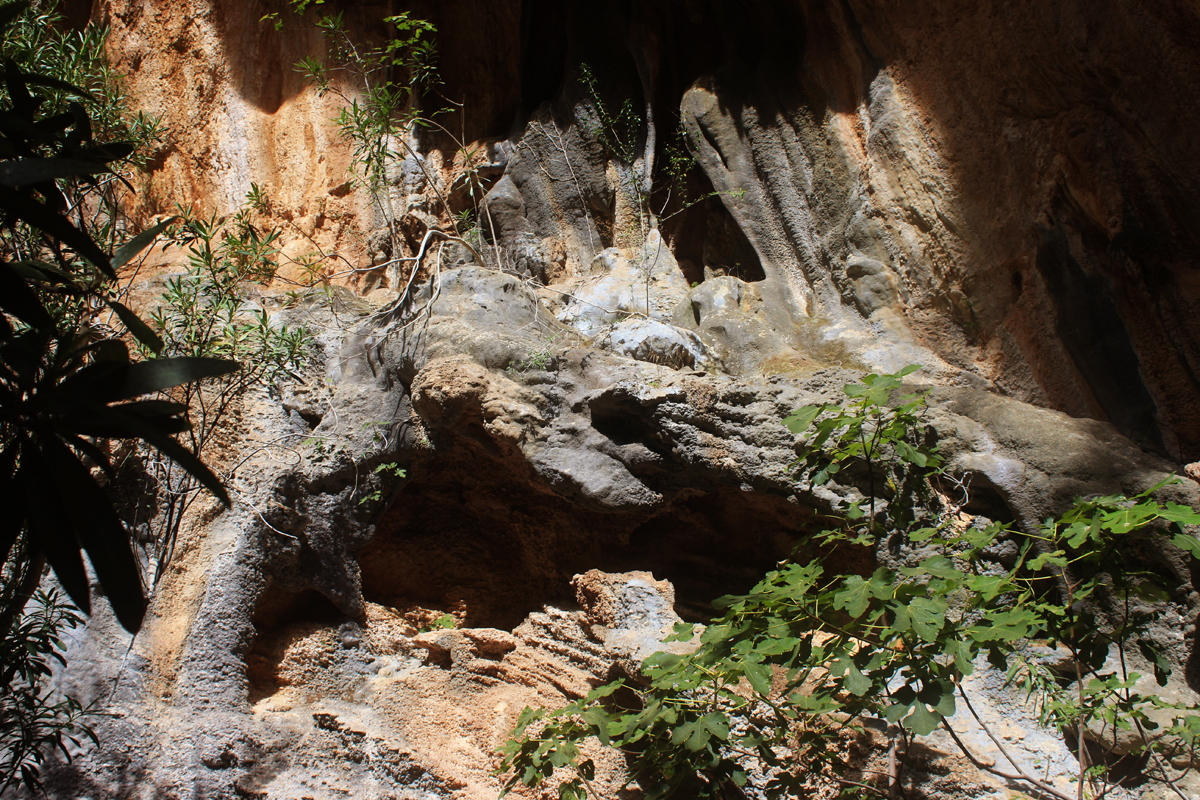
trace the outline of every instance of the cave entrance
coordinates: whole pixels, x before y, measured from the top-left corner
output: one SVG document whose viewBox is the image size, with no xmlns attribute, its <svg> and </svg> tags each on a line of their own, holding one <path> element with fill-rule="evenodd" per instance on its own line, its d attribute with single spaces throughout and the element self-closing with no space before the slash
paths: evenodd
<svg viewBox="0 0 1200 800">
<path fill-rule="evenodd" d="M 609 572 L 648 570 L 676 585 L 677 611 L 687 619 L 703 620 L 711 616 L 711 601 L 720 595 L 747 591 L 778 561 L 788 556 L 811 524 L 811 513 L 781 498 L 721 485 L 682 490 L 665 506 L 650 512 L 604 512 L 553 493 L 525 462 L 499 464 L 462 449 L 456 456 L 442 456 L 409 473 L 414 477 L 395 498 L 359 557 L 364 597 L 369 602 L 398 609 L 415 604 L 455 612 L 466 626 L 510 629 L 547 604 L 571 607 L 574 601 L 570 578 L 594 568 Z"/>
</svg>

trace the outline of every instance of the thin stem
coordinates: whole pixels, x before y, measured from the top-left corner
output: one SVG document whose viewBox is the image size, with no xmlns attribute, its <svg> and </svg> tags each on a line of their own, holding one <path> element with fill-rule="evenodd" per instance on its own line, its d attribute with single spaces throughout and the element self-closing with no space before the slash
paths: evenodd
<svg viewBox="0 0 1200 800">
<path fill-rule="evenodd" d="M 960 738 L 944 717 L 941 724 L 954 740 L 960 750 L 974 766 L 996 776 L 1009 780 L 1026 782 L 1040 790 L 1060 800 L 1075 800 L 1070 796 L 1056 789 L 1052 786 L 1026 774 L 1017 767 L 1018 773 L 1008 773 L 996 768 L 993 762 L 989 764 L 974 754 Z"/>
</svg>

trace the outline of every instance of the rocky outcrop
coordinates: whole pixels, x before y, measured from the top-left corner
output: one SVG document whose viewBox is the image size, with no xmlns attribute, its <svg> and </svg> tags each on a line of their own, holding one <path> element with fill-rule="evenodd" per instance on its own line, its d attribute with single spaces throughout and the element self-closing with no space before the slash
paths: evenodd
<svg viewBox="0 0 1200 800">
<path fill-rule="evenodd" d="M 1197 444 L 1191 362 L 1195 357 L 1188 275 L 1194 268 L 1185 218 L 1196 163 L 1175 110 L 1200 65 L 1177 33 L 1195 22 L 1190 12 L 1167 3 L 1043 6 L 1034 3 L 961 9 L 926 4 L 920 11 L 873 3 L 679 4 L 675 14 L 613 10 L 604 29 L 616 39 L 604 56 L 608 79 L 636 98 L 635 58 L 617 42 L 647 41 L 659 120 L 678 107 L 689 148 L 756 258 L 753 270 L 787 288 L 796 321 L 813 320 L 857 362 L 874 368 L 892 365 L 872 342 L 882 339 L 909 360 L 970 374 L 1012 397 L 1107 421 L 1145 445 L 1186 461 Z M 568 148 L 545 146 L 547 121 L 535 115 L 519 141 L 552 173 L 564 165 Z M 568 205 L 569 181 L 546 186 L 518 182 L 525 208 Z M 580 42 L 576 61 L 567 60 L 557 109 L 579 99 L 573 69 L 597 51 Z M 589 122 L 559 114 L 556 137 L 579 140 L 571 155 L 587 151 Z M 695 247 L 687 213 L 668 228 L 680 253 Z M 596 13 L 577 3 L 575 41 L 594 35 Z M 594 158 L 570 158 L 581 186 L 600 170 Z M 708 56 L 681 55 L 688 45 L 703 41 Z M 527 217 L 540 236 L 549 231 L 536 210 Z"/>
<path fill-rule="evenodd" d="M 449 190 L 454 213 L 472 203 L 454 189 L 461 145 L 476 142 L 494 230 L 506 261 L 546 282 L 580 275 L 607 246 L 640 246 L 653 212 L 665 207 L 663 232 L 690 282 L 716 270 L 752 281 L 786 301 L 794 325 L 820 327 L 820 343 L 844 350 L 843 362 L 884 369 L 914 361 L 938 368 L 943 380 L 968 379 L 1026 401 L 1106 421 L 1145 446 L 1186 462 L 1197 456 L 1193 245 L 1187 222 L 1199 173 L 1188 133 L 1199 61 L 1182 34 L 1195 25 L 1194 11 L 1178 3 L 985 4 L 968 10 L 927 3 L 918 10 L 860 0 L 844 4 L 672 2 L 653 7 L 510 0 L 504 3 L 471 2 L 454 14 L 417 2 L 410 9 L 439 25 L 444 95 L 464 105 L 442 123 L 464 142 L 426 135 L 426 170 Z M 365 264 L 372 219 L 368 201 L 344 180 L 348 149 L 329 122 L 337 104 L 306 89 L 291 64 L 323 50 L 315 31 L 298 21 L 277 32 L 246 5 L 195 0 L 187 8 L 112 0 L 99 13 L 113 28 L 114 64 L 145 108 L 163 115 L 171 135 L 138 202 L 144 214 L 170 210 L 175 200 L 230 211 L 255 181 L 274 199 L 279 216 L 322 244 Z M 692 177 L 692 193 L 716 195 L 684 211 L 663 180 L 639 198 L 644 171 L 666 163 L 677 117 L 704 177 Z M 631 98 L 629 159 L 613 151 L 592 97 L 579 80 L 581 64 L 591 68 L 610 116 Z M 377 37 L 384 6 L 357 5 L 346 19 L 357 36 Z M 422 199 L 420 214 L 445 212 Z"/>
<path fill-rule="evenodd" d="M 117 703 L 124 715 L 100 725 L 104 750 L 56 772 L 51 796 L 85 787 L 97 795 L 128 796 L 134 782 L 167 797 L 193 793 L 328 797 L 356 786 L 426 796 L 485 797 L 496 791 L 493 754 L 524 704 L 558 704 L 612 675 L 628 674 L 679 617 L 704 620 L 712 597 L 749 588 L 764 570 L 793 551 L 833 504 L 862 496 L 853 483 L 806 490 L 790 477 L 797 440 L 779 421 L 798 405 L 834 401 L 857 373 L 836 367 L 751 380 L 635 360 L 575 342 L 527 284 L 503 273 L 470 265 L 443 273 L 416 298 L 417 316 L 382 340 L 371 335 L 382 317 L 361 317 L 355 335 L 326 338 L 328 381 L 319 393 L 253 404 L 261 445 L 235 476 L 240 502 L 185 542 L 176 580 L 159 594 L 145 631 L 131 649 L 102 616 L 71 658 L 70 687 Z M 952 473 L 970 482 L 968 513 L 1033 525 L 1080 495 L 1140 491 L 1164 478 L 1171 466 L 1141 451 L 1106 423 L 1077 419 L 973 389 L 936 388 L 929 417 Z M 1182 675 L 1192 651 L 1199 598 L 1185 555 L 1163 546 L 1146 563 L 1180 585 L 1159 631 Z M 850 574 L 874 569 L 873 553 L 849 550 L 827 564 Z M 1191 482 L 1168 488 L 1171 499 L 1200 503 L 1200 488 Z M 320 308 L 287 312 L 319 322 Z M 603 769 L 618 776 L 620 761 L 610 753 Z"/>
<path fill-rule="evenodd" d="M 836 401 L 862 370 L 925 364 L 911 381 L 934 386 L 928 417 L 953 476 L 971 487 L 966 513 L 1032 528 L 1080 495 L 1141 492 L 1198 455 L 1191 207 L 1199 168 L 1188 139 L 1200 56 L 1185 39 L 1196 12 L 1171 2 L 920 4 L 673 0 L 659 4 L 472 0 L 410 5 L 439 26 L 445 96 L 464 105 L 442 123 L 465 143 L 419 134 L 423 195 L 396 169 L 394 190 L 417 230 L 466 207 L 476 212 L 484 265 L 463 249 L 427 262 L 405 296 L 395 278 L 366 302 L 339 291 L 275 315 L 321 332 L 319 365 L 301 386 L 267 387 L 246 402 L 244 448 L 233 461 L 234 509 L 207 508 L 185 529 L 141 635 L 132 643 L 101 613 L 74 645 L 64 684 L 114 712 L 100 724 L 103 747 L 53 774 L 50 796 L 492 797 L 494 753 L 524 704 L 553 705 L 631 667 L 677 616 L 702 622 L 715 596 L 748 589 L 768 567 L 804 546 L 816 518 L 863 487 L 798 487 L 789 471 L 798 443 L 779 421 L 799 405 Z M 154 163 L 134 210 L 147 216 L 189 199 L 226 214 L 255 182 L 266 189 L 297 253 L 316 246 L 361 270 L 383 259 L 367 197 L 347 183 L 348 150 L 329 122 L 336 104 L 307 90 L 290 65 L 323 47 L 309 27 L 260 25 L 254 4 L 109 0 L 98 12 L 112 25 L 115 65 L 140 103 L 165 115 L 173 137 Z M 1192 686 L 1200 685 L 1194 627 L 1200 601 L 1191 560 L 1169 547 L 1139 555 L 1178 586 L 1156 633 Z M 698 167 L 685 180 L 695 204 L 653 177 L 675 141 L 689 149 Z M 390 3 L 347 8 L 351 29 L 369 39 Z M 466 143 L 487 198 L 477 209 L 460 187 Z M 620 147 L 604 125 L 629 97 L 634 111 Z M 873 568 L 875 554 L 847 550 L 833 566 L 851 574 Z M 1193 481 L 1166 488 L 1164 497 L 1196 506 L 1200 489 Z M 596 754 L 605 779 L 621 774 L 618 756 Z M 579 82 L 586 63 L 598 90 Z"/>
</svg>

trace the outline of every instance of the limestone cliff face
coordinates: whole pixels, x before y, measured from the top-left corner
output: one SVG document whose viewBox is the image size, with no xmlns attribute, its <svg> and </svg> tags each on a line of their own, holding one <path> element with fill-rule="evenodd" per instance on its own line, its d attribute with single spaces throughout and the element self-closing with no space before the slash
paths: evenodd
<svg viewBox="0 0 1200 800">
<path fill-rule="evenodd" d="M 1200 62 L 1195 4 L 1114 0 L 959 4 L 805 0 L 483 0 L 339 3 L 356 37 L 378 37 L 380 17 L 406 9 L 438 25 L 443 84 L 425 105 L 463 104 L 415 139 L 390 188 L 411 254 L 426 227 L 468 208 L 483 230 L 475 252 L 448 247 L 398 296 L 397 275 L 372 274 L 373 202 L 348 182 L 349 149 L 330 121 L 339 105 L 308 90 L 291 65 L 324 49 L 310 26 L 260 24 L 283 0 L 105 0 L 94 12 L 113 27 L 112 54 L 139 105 L 164 116 L 171 134 L 135 202 L 142 215 L 168 212 L 177 201 L 228 214 L 257 183 L 297 253 L 315 246 L 362 270 L 352 288 L 385 290 L 271 311 L 318 332 L 318 364 L 305 382 L 255 389 L 240 412 L 246 436 L 229 455 L 234 508 L 205 508 L 185 525 L 142 632 L 132 643 L 101 610 L 75 644 L 63 684 L 105 705 L 101 747 L 52 775 L 51 797 L 495 797 L 494 754 L 523 704 L 556 704 L 631 664 L 679 614 L 702 620 L 714 595 L 743 590 L 805 539 L 814 518 L 860 489 L 798 487 L 789 471 L 798 443 L 779 421 L 798 405 L 836 401 L 862 370 L 926 364 L 911 380 L 936 385 L 928 415 L 952 474 L 972 489 L 964 512 L 1030 529 L 1081 495 L 1141 492 L 1200 455 L 1194 224 L 1200 160 L 1191 150 Z M 1146 564 L 1179 586 L 1153 634 L 1170 649 L 1179 696 L 1200 685 L 1200 582 L 1182 550 L 1163 546 L 1145 554 Z M 933 796 L 982 797 L 981 776 L 940 761 L 925 776 Z M 694 204 L 657 179 L 674 143 L 684 143 L 698 166 L 686 179 Z M 627 98 L 636 114 L 623 155 L 602 123 L 596 99 L 612 112 Z M 1072 759 L 1055 734 L 1016 757 Z M 1192 482 L 1167 488 L 1164 498 L 1197 505 L 1200 489 Z M 478 207 L 463 187 L 468 167 L 487 191 Z M 848 573 L 873 569 L 866 551 L 835 565 Z M 619 757 L 600 762 L 603 782 L 620 774 Z M 595 78 L 595 95 L 580 82 L 583 64 Z"/>
<path fill-rule="evenodd" d="M 692 280 L 731 263 L 785 292 L 796 322 L 865 366 L 894 366 L 873 341 L 890 341 L 904 357 L 936 364 L 946 379 L 962 373 L 1013 397 L 1112 422 L 1135 441 L 1187 461 L 1198 454 L 1194 234 L 1198 174 L 1192 139 L 1200 58 L 1192 38 L 1197 12 L 1185 2 L 923 4 L 790 2 L 507 2 L 405 5 L 438 24 L 444 96 L 464 106 L 445 125 L 467 139 L 509 144 L 492 151 L 495 221 L 511 251 L 548 244 L 547 261 L 583 269 L 629 219 L 612 166 L 589 126 L 577 66 L 586 62 L 598 76 L 606 98 L 631 97 L 644 120 L 648 86 L 660 153 L 681 120 L 708 183 L 720 196 L 664 223 L 670 244 Z M 196 0 L 187 3 L 111 0 L 100 13 L 113 26 L 115 63 L 144 107 L 164 114 L 173 136 L 140 206 L 153 212 L 188 199 L 227 212 L 256 181 L 306 233 L 360 252 L 373 223 L 365 199 L 346 192 L 347 149 L 328 122 L 336 106 L 307 90 L 292 64 L 322 48 L 312 29 L 290 24 L 282 33 L 258 21 L 268 5 Z M 367 37 L 390 5 L 348 6 L 350 25 Z M 455 159 L 448 142 L 433 137 L 424 144 L 439 165 Z"/>
<path fill-rule="evenodd" d="M 874 365 L 869 338 L 912 342 L 914 357 L 925 347 L 950 367 L 978 376 L 1001 392 L 1080 415 L 1106 419 L 1145 445 L 1188 459 L 1200 440 L 1195 420 L 1194 220 L 1196 163 L 1189 135 L 1198 58 L 1187 32 L 1195 28 L 1195 11 L 1182 4 L 1163 3 L 912 5 L 864 2 L 656 4 L 634 11 L 572 3 L 561 102 L 579 93 L 571 87 L 573 59 L 607 58 L 610 80 L 637 98 L 636 54 L 643 53 L 663 136 L 678 108 L 698 161 L 738 228 L 751 244 L 767 279 L 785 282 L 801 322 L 817 320 L 859 360 Z M 696 251 L 685 218 L 669 229 L 681 254 Z M 607 33 L 608 48 L 594 44 Z"/>
<path fill-rule="evenodd" d="M 297 27 L 284 35 L 260 20 L 268 6 L 233 2 L 170 2 L 119 0 L 99 4 L 94 16 L 110 28 L 110 57 L 136 107 L 160 118 L 166 130 L 163 143 L 132 205 L 136 217 L 174 213 L 176 203 L 205 214 L 226 214 L 238 209 L 255 183 L 271 198 L 291 239 L 302 233 L 325 245 L 353 249 L 359 242 L 349 232 L 370 227 L 367 199 L 352 195 L 348 181 L 349 150 L 330 121 L 339 111 L 339 103 L 306 90 L 304 79 L 293 67 L 300 58 L 320 53 L 321 41 L 313 29 Z M 386 4 L 359 5 L 350 17 L 366 30 L 386 12 Z"/>
</svg>

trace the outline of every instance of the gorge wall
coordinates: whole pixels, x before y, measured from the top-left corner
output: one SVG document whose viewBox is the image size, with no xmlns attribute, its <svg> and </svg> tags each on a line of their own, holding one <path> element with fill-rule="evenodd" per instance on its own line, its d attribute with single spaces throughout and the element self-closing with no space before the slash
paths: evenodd
<svg viewBox="0 0 1200 800">
<path fill-rule="evenodd" d="M 799 321 L 821 320 L 822 338 L 839 341 L 869 367 L 871 341 L 880 336 L 911 344 L 948 374 L 970 374 L 995 391 L 1072 414 L 1106 420 L 1140 443 L 1185 463 L 1197 457 L 1193 226 L 1197 169 L 1189 135 L 1198 57 L 1185 4 L 1112 3 L 926 5 L 918 9 L 868 3 L 483 3 L 405 5 L 439 27 L 441 94 L 463 109 L 440 119 L 466 142 L 489 142 L 490 181 L 506 167 L 524 208 L 517 222 L 499 211 L 517 198 L 500 189 L 495 223 L 510 239 L 519 232 L 566 243 L 573 265 L 585 265 L 612 239 L 586 230 L 611 228 L 618 204 L 605 180 L 605 158 L 574 110 L 588 96 L 578 83 L 578 65 L 591 65 L 607 99 L 628 97 L 652 109 L 661 149 L 683 124 L 707 181 L 720 195 L 663 223 L 668 242 L 692 280 L 732 260 L 782 286 Z M 307 90 L 293 63 L 321 49 L 315 31 L 293 23 L 280 32 L 257 18 L 283 4 L 111 2 L 99 14 L 112 25 L 115 66 L 147 110 L 164 115 L 172 134 L 140 207 L 153 214 L 185 201 L 227 213 L 257 181 L 307 233 L 353 248 L 347 228 L 371 229 L 369 205 L 346 185 L 347 147 L 328 122 L 337 106 Z M 539 170 L 559 154 L 540 131 L 549 119 L 579 148 L 574 187 Z M 379 3 L 348 6 L 350 25 L 368 39 L 391 6 Z M 425 142 L 449 173 L 455 154 L 444 137 Z M 652 97 L 645 104 L 639 62 Z"/>
<path fill-rule="evenodd" d="M 628 620 L 606 617 L 604 597 L 633 593 L 654 607 L 638 634 L 652 637 L 675 616 L 702 622 L 715 595 L 742 590 L 791 549 L 838 496 L 797 489 L 788 472 L 796 441 L 778 422 L 799 404 L 830 401 L 863 371 L 925 365 L 912 380 L 936 387 L 931 418 L 952 471 L 973 481 L 970 513 L 1031 528 L 1081 495 L 1141 491 L 1200 457 L 1196 230 L 1200 161 L 1189 141 L 1200 115 L 1200 10 L 1180 2 L 945 3 L 520 0 L 336 4 L 363 41 L 379 40 L 381 17 L 406 9 L 438 26 L 440 86 L 421 100 L 445 129 L 417 132 L 390 180 L 410 257 L 427 228 L 471 211 L 483 260 L 447 247 L 406 297 L 399 279 L 377 270 L 379 213 L 346 173 L 351 150 L 331 122 L 339 101 L 309 89 L 292 64 L 325 51 L 313 27 L 289 18 L 281 31 L 259 18 L 287 7 L 281 0 L 103 0 L 92 15 L 111 26 L 113 63 L 141 108 L 162 115 L 170 133 L 130 210 L 141 220 L 170 212 L 177 202 L 229 214 L 254 184 L 266 190 L 292 256 L 316 249 L 348 288 L 273 314 L 317 331 L 322 353 L 306 383 L 257 391 L 245 404 L 232 510 L 206 509 L 184 532 L 141 634 L 132 643 L 100 613 L 78 640 L 65 683 L 118 709 L 101 731 L 103 746 L 53 775 L 52 797 L 494 797 L 493 754 L 523 704 L 555 704 L 629 664 Z M 1147 561 L 1179 586 L 1158 631 L 1178 669 L 1177 692 L 1197 687 L 1195 563 L 1167 547 Z M 616 158 L 596 102 L 614 112 L 627 97 L 638 116 L 629 159 Z M 962 763 L 929 796 L 982 797 L 982 777 Z M 694 156 L 687 201 L 659 175 L 678 145 Z M 1166 490 L 1172 499 L 1196 505 L 1192 481 Z M 428 630 L 448 612 L 459 627 Z"/>
</svg>

